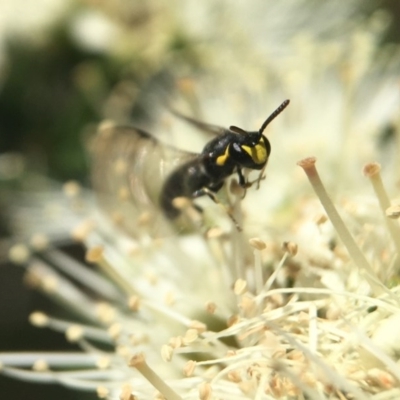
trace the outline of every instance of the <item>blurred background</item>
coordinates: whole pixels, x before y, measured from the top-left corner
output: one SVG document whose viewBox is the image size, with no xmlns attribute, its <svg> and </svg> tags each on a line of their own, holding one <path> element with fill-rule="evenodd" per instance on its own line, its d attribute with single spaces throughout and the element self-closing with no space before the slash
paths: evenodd
<svg viewBox="0 0 400 400">
<path fill-rule="evenodd" d="M 33 181 L 29 177 L 41 175 L 59 182 L 74 179 L 88 186 L 88 165 L 84 146 L 85 138 L 102 119 L 107 118 L 149 127 L 153 126 L 161 108 L 169 105 L 171 98 L 182 97 L 189 105 L 190 113 L 201 116 L 201 96 L 194 95 L 192 83 L 204 78 L 209 86 L 224 84 L 224 71 L 249 84 L 249 98 L 254 93 L 258 100 L 263 98 L 257 87 L 258 71 L 254 72 L 252 65 L 264 59 L 278 60 L 291 50 L 285 46 L 307 27 L 322 38 L 343 38 L 354 20 L 362 24 L 378 12 L 385 11 L 385 27 L 376 46 L 396 46 L 400 41 L 400 3 L 396 0 L 362 2 L 352 1 L 348 5 L 322 9 L 316 0 L 299 1 L 297 7 L 284 0 L 281 6 L 266 1 L 260 9 L 260 2 L 239 2 L 234 12 L 229 1 L 198 3 L 189 0 L 185 5 L 177 1 L 75 0 L 0 0 L 0 185 L 0 195 Z M 23 287 L 23 269 L 8 264 L 6 250 L 10 242 L 11 231 L 7 219 L 7 203 L 19 200 L 4 194 L 0 202 L 0 351 L 33 350 L 57 350 L 65 348 L 66 342 L 61 335 L 31 327 L 27 322 L 29 314 L 38 308 L 52 312 L 52 306 L 39 294 Z M 42 386 L 12 381 L 0 376 L 0 394 L 12 394 L 14 399 L 37 398 L 89 399 L 95 397 L 55 386 Z M 258 58 L 248 59 L 244 50 L 253 45 Z M 393 137 L 393 128 L 388 123 L 381 139 Z M 83 257 L 79 249 L 66 247 L 79 258 Z M 279 74 L 270 86 L 279 86 Z M 270 100 L 277 106 L 284 97 Z M 225 95 L 235 89 L 225 85 Z M 210 101 L 216 101 L 214 92 Z M 217 114 L 212 122 L 218 123 Z"/>
</svg>

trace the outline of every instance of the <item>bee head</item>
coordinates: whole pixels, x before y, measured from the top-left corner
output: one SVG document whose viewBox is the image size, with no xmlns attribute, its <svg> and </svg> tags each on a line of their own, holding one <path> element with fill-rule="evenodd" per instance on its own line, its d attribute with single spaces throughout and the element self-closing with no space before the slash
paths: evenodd
<svg viewBox="0 0 400 400">
<path fill-rule="evenodd" d="M 238 127 L 234 126 L 229 126 L 229 130 L 240 135 L 237 141 L 233 143 L 230 153 L 231 156 L 240 166 L 253 169 L 262 169 L 266 164 L 271 151 L 271 147 L 269 141 L 263 134 L 265 129 L 271 121 L 277 117 L 289 104 L 289 100 L 285 100 L 264 122 L 258 131 L 252 132 L 248 132 Z"/>
</svg>

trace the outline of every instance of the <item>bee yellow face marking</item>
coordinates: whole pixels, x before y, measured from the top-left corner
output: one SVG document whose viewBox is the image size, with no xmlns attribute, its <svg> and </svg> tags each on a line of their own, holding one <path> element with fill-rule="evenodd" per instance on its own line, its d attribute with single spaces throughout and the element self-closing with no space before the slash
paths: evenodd
<svg viewBox="0 0 400 400">
<path fill-rule="evenodd" d="M 253 147 L 247 146 L 241 146 L 241 147 L 245 152 L 249 154 L 255 164 L 262 164 L 266 162 L 268 157 L 266 148 L 264 142 L 265 141 L 260 140 L 260 141 L 257 145 Z"/>
<path fill-rule="evenodd" d="M 217 165 L 222 166 L 225 164 L 227 159 L 228 159 L 229 155 L 229 145 L 228 145 L 225 150 L 224 154 L 217 157 L 216 162 Z"/>
</svg>

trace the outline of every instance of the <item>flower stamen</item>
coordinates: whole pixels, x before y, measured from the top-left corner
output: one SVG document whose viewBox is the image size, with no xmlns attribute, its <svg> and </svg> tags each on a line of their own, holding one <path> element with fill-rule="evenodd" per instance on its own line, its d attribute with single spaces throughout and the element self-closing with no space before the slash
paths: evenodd
<svg viewBox="0 0 400 400">
<path fill-rule="evenodd" d="M 130 361 L 129 366 L 136 368 L 165 398 L 169 400 L 182 400 L 182 398 L 163 380 L 155 373 L 155 371 L 150 368 L 146 362 L 143 353 L 140 353 L 133 356 Z"/>
<path fill-rule="evenodd" d="M 320 178 L 317 170 L 315 166 L 316 161 L 316 157 L 309 157 L 298 162 L 298 165 L 303 168 L 314 190 L 343 243 L 354 262 L 365 277 L 374 293 L 378 295 L 386 291 L 384 286 L 357 245 L 337 211 L 326 190 Z"/>
</svg>

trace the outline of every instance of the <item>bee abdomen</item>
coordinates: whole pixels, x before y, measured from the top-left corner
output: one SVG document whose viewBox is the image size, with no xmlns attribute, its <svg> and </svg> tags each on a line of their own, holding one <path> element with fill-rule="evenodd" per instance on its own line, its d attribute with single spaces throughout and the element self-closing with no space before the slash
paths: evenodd
<svg viewBox="0 0 400 400">
<path fill-rule="evenodd" d="M 192 160 L 175 170 L 167 179 L 162 188 L 160 196 L 160 206 L 165 216 L 172 220 L 178 218 L 182 211 L 174 205 L 174 198 L 183 197 L 193 200 L 195 192 L 205 187 L 208 187 L 210 183 L 210 178 L 205 171 L 201 163 L 196 160 Z"/>
</svg>

